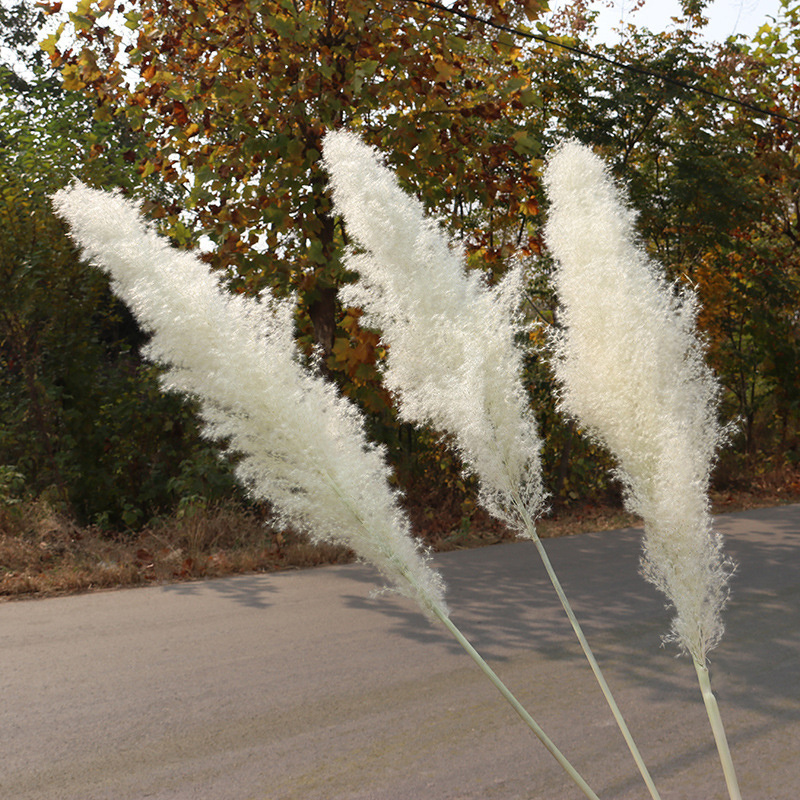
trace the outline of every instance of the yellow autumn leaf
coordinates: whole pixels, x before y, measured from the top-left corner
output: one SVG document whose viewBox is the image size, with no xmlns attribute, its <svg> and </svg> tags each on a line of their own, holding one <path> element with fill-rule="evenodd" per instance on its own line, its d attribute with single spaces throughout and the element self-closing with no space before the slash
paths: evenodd
<svg viewBox="0 0 800 800">
<path fill-rule="evenodd" d="M 454 78 L 459 74 L 460 70 L 442 58 L 435 58 L 433 62 L 437 75 L 437 80 L 441 82 L 446 82 Z"/>
</svg>

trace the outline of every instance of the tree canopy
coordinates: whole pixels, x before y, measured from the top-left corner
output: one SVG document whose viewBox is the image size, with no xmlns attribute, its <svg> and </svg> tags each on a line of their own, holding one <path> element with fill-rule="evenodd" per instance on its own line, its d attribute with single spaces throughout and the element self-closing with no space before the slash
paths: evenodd
<svg viewBox="0 0 800 800">
<path fill-rule="evenodd" d="M 148 198 L 147 208 L 178 245 L 199 245 L 235 291 L 297 293 L 299 336 L 309 355 L 316 344 L 325 371 L 372 414 L 376 433 L 395 449 L 396 461 L 434 451 L 437 473 L 458 484 L 457 471 L 424 431 L 413 433 L 394 423 L 391 400 L 380 383 L 380 333 L 361 328 L 359 310 L 338 307 L 336 289 L 351 278 L 341 265 L 348 232 L 333 219 L 319 156 L 323 132 L 346 125 L 380 148 L 399 177 L 466 247 L 472 264 L 494 281 L 514 256 L 532 263 L 527 309 L 549 326 L 559 321 L 548 279 L 548 255 L 541 252 L 541 196 L 538 182 L 543 156 L 554 143 L 573 136 L 599 149 L 630 187 L 643 241 L 676 280 L 696 284 L 704 307 L 701 320 L 713 364 L 727 388 L 726 414 L 743 420 L 742 452 L 777 449 L 797 461 L 798 375 L 798 146 L 798 15 L 797 0 L 784 0 L 782 16 L 765 24 L 754 39 L 708 45 L 695 34 L 705 3 L 683 2 L 688 25 L 657 34 L 631 24 L 615 46 L 594 42 L 592 13 L 578 0 L 545 27 L 541 15 L 546 3 L 464 0 L 451 4 L 354 0 L 118 0 L 83 0 L 67 15 L 55 1 L 48 8 L 60 27 L 42 43 L 62 77 L 64 96 L 84 104 L 77 126 L 68 113 L 53 114 L 49 124 L 68 125 L 84 171 L 107 169 L 110 162 L 125 168 L 124 190 Z M 528 381 L 545 436 L 548 480 L 559 498 L 605 492 L 596 461 L 607 458 L 554 413 L 552 382 L 545 353 L 532 353 Z M 720 95 L 777 112 L 783 119 L 720 100 Z"/>
<path fill-rule="evenodd" d="M 227 271 L 234 287 L 253 293 L 266 286 L 281 293 L 298 290 L 305 320 L 332 367 L 346 367 L 347 361 L 334 349 L 337 333 L 335 289 L 345 279 L 339 257 L 343 236 L 334 225 L 319 163 L 321 137 L 328 128 L 350 125 L 389 154 L 402 179 L 423 195 L 430 209 L 456 221 L 470 248 L 501 269 L 510 236 L 529 248 L 532 242 L 526 223 L 538 210 L 533 197 L 534 175 L 529 158 L 536 145 L 519 132 L 515 114 L 537 100 L 513 42 L 485 44 L 475 23 L 421 4 L 333 0 L 188 0 L 174 3 L 140 0 L 119 3 L 82 1 L 70 20 L 74 42 L 66 50 L 53 38 L 47 46 L 62 70 L 66 87 L 88 91 L 97 99 L 99 117 L 124 116 L 135 130 L 144 132 L 151 150 L 140 166 L 143 179 L 154 173 L 186 186 L 186 204 L 199 234 L 214 243 L 213 262 Z M 501 3 L 483 3 L 479 8 L 506 22 L 512 19 Z M 127 36 L 112 23 L 121 18 L 136 35 Z M 523 9 L 534 17 L 541 4 L 530 0 Z M 487 210 L 478 224 L 470 224 L 478 208 Z M 166 212 L 169 225 L 179 223 L 179 214 Z"/>
<path fill-rule="evenodd" d="M 5 44 L 14 44 L 0 70 L 0 466 L 22 476 L 28 493 L 44 496 L 83 522 L 102 522 L 116 526 L 140 524 L 174 502 L 180 493 L 213 493 L 218 486 L 230 493 L 233 484 L 215 464 L 210 449 L 191 436 L 195 426 L 191 411 L 175 398 L 162 395 L 154 369 L 142 364 L 136 349 L 144 339 L 126 309 L 113 297 L 106 278 L 81 260 L 50 205 L 50 195 L 76 177 L 97 186 L 131 189 L 140 181 L 134 166 L 141 138 L 121 119 L 95 120 L 95 104 L 79 92 L 64 89 L 56 72 L 30 46 L 42 19 L 25 4 L 3 10 Z M 169 191 L 151 179 L 147 191 L 163 202 L 169 201 Z"/>
</svg>

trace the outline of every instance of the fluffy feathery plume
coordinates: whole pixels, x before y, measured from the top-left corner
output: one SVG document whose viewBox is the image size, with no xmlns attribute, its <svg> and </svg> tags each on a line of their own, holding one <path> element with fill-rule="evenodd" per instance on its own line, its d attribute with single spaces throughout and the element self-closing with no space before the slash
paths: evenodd
<svg viewBox="0 0 800 800">
<path fill-rule="evenodd" d="M 313 540 L 344 544 L 375 565 L 399 592 L 415 600 L 427 614 L 443 623 L 588 798 L 599 800 L 589 786 L 453 623 L 444 600 L 444 585 L 439 574 L 432 569 L 419 542 L 411 537 L 408 523 L 387 480 L 388 473 L 383 450 L 366 440 L 361 412 L 329 384 L 301 366 L 293 335 L 293 301 L 279 301 L 268 295 L 255 299 L 229 293 L 194 255 L 174 249 L 142 220 L 135 205 L 117 193 L 100 192 L 78 184 L 57 193 L 53 204 L 90 260 L 111 275 L 114 292 L 129 305 L 143 329 L 152 334 L 146 356 L 168 368 L 163 378 L 164 387 L 199 399 L 206 436 L 227 443 L 227 450 L 238 455 L 237 475 L 256 497 L 268 499 L 282 521 L 301 529 Z"/>
<path fill-rule="evenodd" d="M 343 544 L 377 567 L 399 592 L 413 598 L 428 614 L 446 615 L 443 583 L 417 541 L 410 536 L 409 525 L 387 480 L 389 473 L 382 450 L 367 441 L 360 412 L 331 385 L 302 367 L 294 340 L 293 301 L 278 301 L 267 293 L 256 299 L 230 293 L 198 258 L 188 252 L 175 250 L 140 217 L 136 205 L 116 193 L 98 192 L 79 183 L 55 194 L 54 208 L 69 223 L 73 237 L 89 259 L 111 276 L 115 293 L 130 307 L 143 329 L 152 335 L 145 355 L 168 368 L 163 377 L 164 388 L 199 399 L 205 436 L 225 443 L 229 451 L 238 455 L 237 476 L 255 496 L 270 501 L 280 520 L 304 531 L 312 540 Z"/>
<path fill-rule="evenodd" d="M 634 229 L 635 215 L 615 186 L 602 160 L 587 147 L 571 141 L 557 149 L 549 159 L 544 178 L 551 205 L 545 233 L 546 243 L 558 263 L 555 278 L 563 327 L 555 336 L 555 372 L 561 386 L 560 406 L 615 455 L 629 508 L 644 519 L 643 575 L 666 595 L 675 612 L 669 638 L 702 665 L 724 631 L 720 614 L 726 602 L 731 565 L 723 555 L 721 537 L 713 531 L 707 492 L 716 451 L 726 434 L 717 421 L 719 386 L 704 360 L 704 345 L 695 332 L 697 299 L 691 290 L 670 285 L 637 242 Z"/>
<path fill-rule="evenodd" d="M 511 270 L 497 287 L 489 289 L 480 273 L 466 271 L 464 253 L 426 213 L 420 203 L 402 191 L 391 171 L 383 165 L 380 155 L 351 132 L 328 133 L 323 142 L 323 159 L 331 179 L 335 211 L 344 217 L 348 232 L 358 245 L 348 255 L 345 265 L 359 274 L 359 281 L 339 291 L 343 302 L 363 307 L 366 322 L 380 328 L 389 349 L 384 375 L 386 386 L 398 396 L 400 416 L 410 422 L 430 424 L 441 433 L 452 434 L 465 465 L 480 478 L 480 500 L 488 511 L 534 542 L 559 599 L 653 797 L 657 800 L 658 794 L 534 527 L 543 503 L 540 456 L 541 443 L 521 380 L 523 352 L 514 339 L 523 328 L 518 309 L 523 279 L 521 264 Z"/>
<path fill-rule="evenodd" d="M 356 243 L 346 258 L 346 266 L 359 274 L 359 281 L 340 290 L 342 302 L 363 308 L 365 323 L 381 329 L 383 339 L 389 346 L 384 375 L 386 387 L 398 397 L 400 418 L 418 424 L 429 424 L 441 433 L 452 434 L 466 467 L 479 477 L 481 502 L 489 511 L 520 531 L 526 530 L 520 507 L 533 519 L 537 516 L 543 501 L 540 461 L 540 441 L 521 381 L 523 351 L 514 342 L 521 325 L 518 307 L 522 278 L 522 266 L 512 269 L 498 286 L 490 290 L 481 273 L 466 271 L 464 253 L 425 212 L 421 203 L 404 192 L 377 152 L 348 130 L 328 133 L 323 142 L 323 161 L 330 176 L 335 212 L 344 217 L 348 233 Z"/>
</svg>

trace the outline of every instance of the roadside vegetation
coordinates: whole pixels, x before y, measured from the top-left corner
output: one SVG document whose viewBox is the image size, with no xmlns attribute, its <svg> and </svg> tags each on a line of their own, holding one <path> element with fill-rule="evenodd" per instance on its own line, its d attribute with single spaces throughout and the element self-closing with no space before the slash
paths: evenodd
<svg viewBox="0 0 800 800">
<path fill-rule="evenodd" d="M 290 530 L 276 531 L 265 511 L 226 501 L 211 505 L 190 502 L 169 517 L 153 520 L 142 529 L 113 532 L 94 526 L 79 526 L 71 516 L 57 510 L 44 500 L 16 500 L 7 497 L 0 507 L 0 601 L 185 581 L 247 573 L 297 569 L 352 562 L 351 551 L 328 545 L 314 545 Z M 416 531 L 436 553 L 515 541 L 515 536 L 470 502 L 438 496 L 405 503 Z M 548 538 L 637 526 L 641 523 L 616 502 L 563 505 L 548 514 L 537 524 L 541 538 Z M 714 514 L 800 502 L 800 471 L 783 469 L 761 476 L 745 489 L 731 486 L 711 493 Z"/>
</svg>

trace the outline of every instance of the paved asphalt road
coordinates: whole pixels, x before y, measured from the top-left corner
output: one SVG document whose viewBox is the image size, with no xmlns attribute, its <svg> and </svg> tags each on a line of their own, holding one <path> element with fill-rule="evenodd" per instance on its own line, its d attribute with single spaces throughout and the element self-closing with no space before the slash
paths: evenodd
<svg viewBox="0 0 800 800">
<path fill-rule="evenodd" d="M 17 800 L 560 800 L 583 797 L 446 632 L 430 626 L 403 598 L 370 595 L 376 583 L 370 568 L 352 565 L 0 605 L 0 799 Z M 532 545 L 522 542 L 438 556 L 454 619 L 604 800 L 644 798 L 648 795 L 548 585 Z M 658 596 L 637 574 L 639 531 L 628 530 L 546 541 L 549 553 L 665 800 L 711 800 L 727 797 L 691 664 L 658 646 L 669 619 Z M 714 654 L 712 672 L 745 800 L 796 800 L 800 795 L 800 505 L 722 516 L 717 523 L 740 566 L 728 612 L 726 638 Z"/>
</svg>

